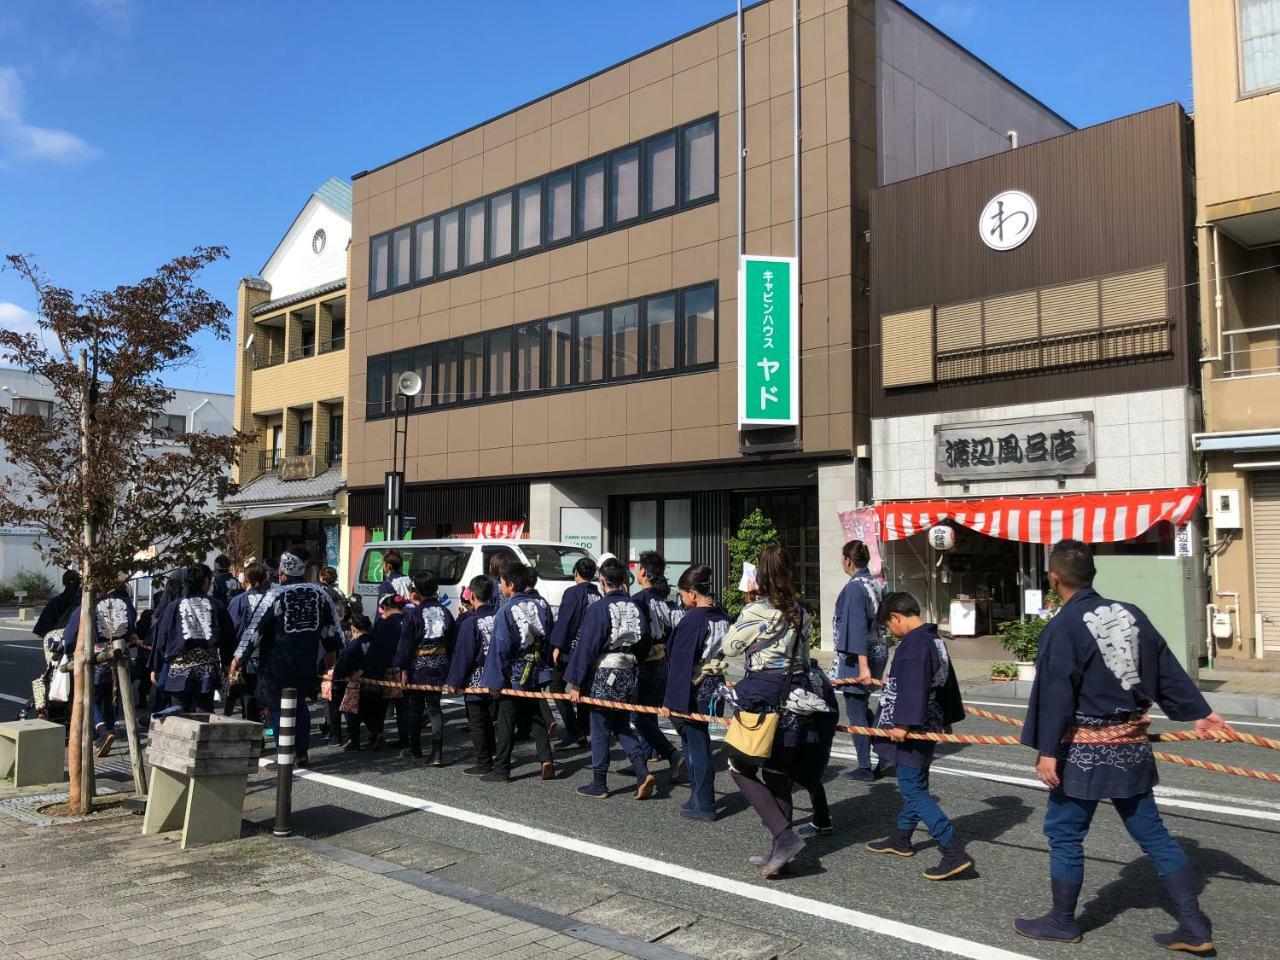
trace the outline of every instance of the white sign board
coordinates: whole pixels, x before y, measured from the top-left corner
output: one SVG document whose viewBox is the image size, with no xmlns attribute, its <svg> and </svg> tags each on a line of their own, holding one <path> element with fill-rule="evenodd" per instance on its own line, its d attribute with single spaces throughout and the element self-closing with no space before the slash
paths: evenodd
<svg viewBox="0 0 1280 960">
<path fill-rule="evenodd" d="M 1031 196 L 1021 190 L 1008 190 L 994 196 L 983 209 L 979 222 L 980 236 L 985 245 L 994 250 L 1003 252 L 1014 249 L 1026 241 L 1035 229 L 1038 214 L 1037 205 Z"/>
<path fill-rule="evenodd" d="M 1190 524 L 1185 523 L 1175 526 L 1175 556 L 1179 558 L 1190 558 L 1192 555 L 1192 545 Z"/>
<path fill-rule="evenodd" d="M 560 538 L 562 542 L 584 549 L 594 557 L 599 557 L 603 551 L 602 540 L 602 509 L 596 508 L 561 507 L 560 518 Z"/>
</svg>

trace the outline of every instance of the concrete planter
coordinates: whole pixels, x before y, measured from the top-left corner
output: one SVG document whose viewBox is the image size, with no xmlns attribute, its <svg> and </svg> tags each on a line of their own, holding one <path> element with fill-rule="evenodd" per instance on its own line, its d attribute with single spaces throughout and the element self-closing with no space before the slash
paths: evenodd
<svg viewBox="0 0 1280 960">
<path fill-rule="evenodd" d="M 1018 672 L 1017 678 L 1019 681 L 1032 682 L 1035 680 L 1036 672 L 1036 667 L 1034 662 L 1019 662 L 1016 664 Z"/>
</svg>

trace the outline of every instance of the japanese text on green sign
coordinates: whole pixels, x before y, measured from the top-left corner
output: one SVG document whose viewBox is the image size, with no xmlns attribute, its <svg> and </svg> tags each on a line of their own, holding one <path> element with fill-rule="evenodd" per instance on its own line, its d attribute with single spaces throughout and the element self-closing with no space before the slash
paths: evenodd
<svg viewBox="0 0 1280 960">
<path fill-rule="evenodd" d="M 794 258 L 743 256 L 739 268 L 738 332 L 739 350 L 739 425 L 744 426 L 768 426 L 795 425 L 799 423 L 798 300 L 796 286 L 796 262 Z"/>
</svg>

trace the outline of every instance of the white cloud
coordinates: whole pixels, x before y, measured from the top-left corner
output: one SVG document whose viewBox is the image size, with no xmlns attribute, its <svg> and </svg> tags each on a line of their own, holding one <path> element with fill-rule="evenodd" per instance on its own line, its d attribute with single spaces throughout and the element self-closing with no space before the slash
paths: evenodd
<svg viewBox="0 0 1280 960">
<path fill-rule="evenodd" d="M 8 155 L 23 159 L 41 160 L 59 163 L 72 163 L 92 159 L 100 155 L 100 151 L 77 135 L 69 131 L 35 125 L 26 122 L 23 109 L 24 92 L 22 79 L 14 67 L 0 67 L 0 145 Z"/>
<path fill-rule="evenodd" d="M 0 301 L 0 328 L 21 333 L 31 333 L 39 331 L 35 314 L 19 305 L 11 302 Z"/>
</svg>

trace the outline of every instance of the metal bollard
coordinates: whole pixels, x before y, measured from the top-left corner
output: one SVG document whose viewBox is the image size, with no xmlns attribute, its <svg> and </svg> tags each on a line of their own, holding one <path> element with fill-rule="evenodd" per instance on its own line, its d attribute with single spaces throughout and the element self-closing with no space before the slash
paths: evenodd
<svg viewBox="0 0 1280 960">
<path fill-rule="evenodd" d="M 292 688 L 284 688 L 281 698 L 280 720 L 276 731 L 277 749 L 277 800 L 273 834 L 278 837 L 287 837 L 292 835 L 291 818 L 291 800 L 293 769 L 295 761 L 295 732 L 297 701 L 297 690 Z"/>
</svg>

